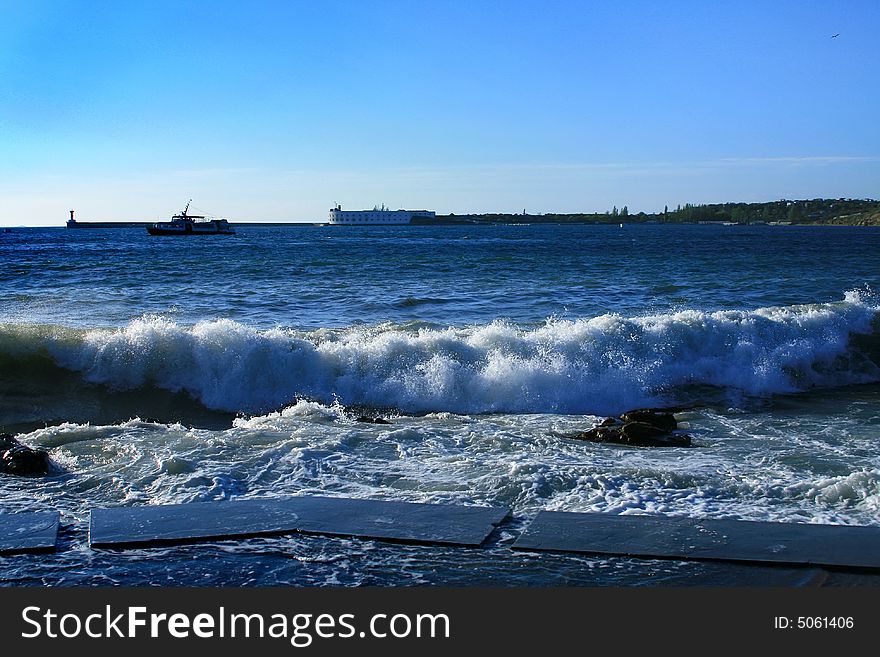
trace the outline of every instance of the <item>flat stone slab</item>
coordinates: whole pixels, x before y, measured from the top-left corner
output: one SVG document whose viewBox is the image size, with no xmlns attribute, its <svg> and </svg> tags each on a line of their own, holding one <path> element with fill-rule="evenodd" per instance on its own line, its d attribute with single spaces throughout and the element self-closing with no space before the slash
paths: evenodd
<svg viewBox="0 0 880 657">
<path fill-rule="evenodd" d="M 511 510 L 505 508 L 457 506 L 358 499 L 308 496 L 277 499 L 254 499 L 226 502 L 92 509 L 90 523 L 90 545 L 94 547 L 114 547 L 201 541 L 298 532 L 389 540 L 398 542 L 479 546 Z"/>
<path fill-rule="evenodd" d="M 21 513 L 0 514 L 0 554 L 7 554 L 27 552 L 50 551 L 55 549 L 59 524 L 60 514 L 56 512 L 25 512 Z"/>
<path fill-rule="evenodd" d="M 852 526 L 722 520 L 701 520 L 685 518 L 542 511 L 513 544 L 512 549 L 586 553 L 638 557 L 720 560 L 758 563 L 880 569 L 880 527 Z"/>
</svg>

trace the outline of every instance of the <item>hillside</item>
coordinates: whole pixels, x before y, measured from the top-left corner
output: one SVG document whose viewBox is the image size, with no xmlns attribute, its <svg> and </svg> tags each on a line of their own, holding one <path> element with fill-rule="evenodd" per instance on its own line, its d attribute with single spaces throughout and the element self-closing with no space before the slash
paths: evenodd
<svg viewBox="0 0 880 657">
<path fill-rule="evenodd" d="M 462 215 L 437 215 L 436 220 L 418 223 L 671 223 L 730 222 L 740 224 L 767 224 L 772 223 L 808 225 L 880 225 L 880 202 L 872 199 L 813 199 L 809 200 L 783 200 L 761 203 L 731 203 L 696 205 L 688 204 L 671 209 L 665 208 L 663 212 L 630 214 L 626 206 L 603 213 L 560 213 L 518 214 L 494 213 Z"/>
</svg>

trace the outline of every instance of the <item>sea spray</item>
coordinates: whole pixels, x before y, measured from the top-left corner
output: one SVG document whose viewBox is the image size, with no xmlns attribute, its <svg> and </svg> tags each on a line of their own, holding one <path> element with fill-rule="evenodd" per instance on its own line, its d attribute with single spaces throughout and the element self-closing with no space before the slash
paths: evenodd
<svg viewBox="0 0 880 657">
<path fill-rule="evenodd" d="M 674 399 L 676 390 L 689 386 L 710 386 L 749 395 L 766 395 L 880 380 L 880 368 L 863 344 L 874 340 L 877 309 L 869 295 L 850 293 L 843 302 L 716 312 L 685 310 L 673 313 L 627 317 L 611 314 L 581 319 L 550 319 L 538 326 L 520 326 L 500 319 L 483 325 L 443 328 L 389 324 L 309 331 L 281 328 L 260 330 L 225 318 L 184 326 L 162 317 L 148 316 L 133 320 L 120 329 L 79 331 L 24 324 L 0 325 L 0 358 L 49 358 L 58 366 L 80 373 L 85 381 L 120 389 L 156 387 L 175 392 L 184 391 L 211 409 L 260 414 L 289 405 L 299 398 L 397 408 L 409 412 L 489 413 L 493 412 L 605 414 Z"/>
</svg>

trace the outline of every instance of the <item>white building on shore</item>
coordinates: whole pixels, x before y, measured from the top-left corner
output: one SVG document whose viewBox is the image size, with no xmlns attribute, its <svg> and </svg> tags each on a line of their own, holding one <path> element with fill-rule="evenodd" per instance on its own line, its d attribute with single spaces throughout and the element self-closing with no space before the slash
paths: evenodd
<svg viewBox="0 0 880 657">
<path fill-rule="evenodd" d="M 413 217 L 435 218 L 435 212 L 424 210 L 387 210 L 384 205 L 380 207 L 375 207 L 371 210 L 344 211 L 337 205 L 329 210 L 329 225 L 391 225 L 410 224 Z"/>
</svg>

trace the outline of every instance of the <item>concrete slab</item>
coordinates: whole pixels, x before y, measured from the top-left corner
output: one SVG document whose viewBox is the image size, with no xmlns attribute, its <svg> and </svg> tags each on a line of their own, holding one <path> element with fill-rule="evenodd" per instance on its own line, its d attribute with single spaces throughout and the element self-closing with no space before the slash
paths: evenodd
<svg viewBox="0 0 880 657">
<path fill-rule="evenodd" d="M 880 569 L 880 527 L 850 526 L 724 520 L 699 520 L 686 518 L 541 511 L 511 547 L 520 550 L 555 551 L 657 558 L 702 559 L 758 563 Z"/>
<path fill-rule="evenodd" d="M 55 549 L 59 524 L 60 514 L 56 512 L 25 512 L 21 513 L 0 514 L 0 554 L 7 554 L 27 552 L 50 551 Z"/>
<path fill-rule="evenodd" d="M 277 499 L 256 499 L 226 502 L 96 509 L 91 511 L 90 530 L 90 545 L 94 547 L 112 547 L 201 541 L 298 532 L 379 539 L 410 543 L 443 544 L 477 547 L 511 511 L 505 508 L 469 507 L 359 499 L 316 497 L 309 496 Z"/>
</svg>

